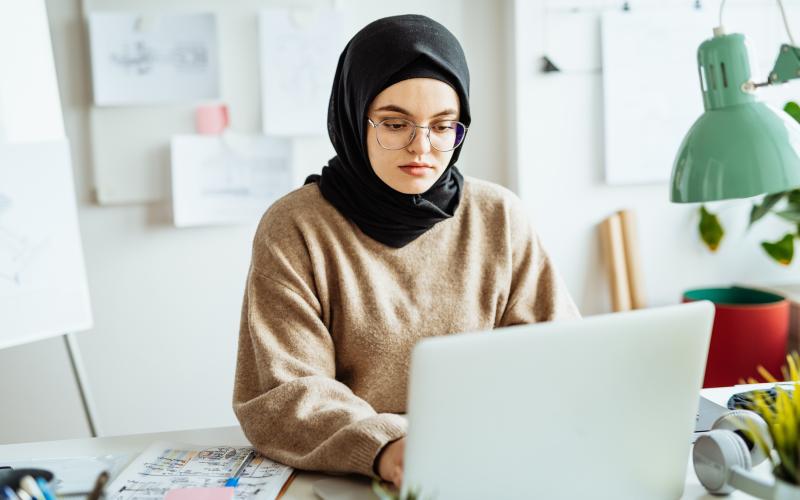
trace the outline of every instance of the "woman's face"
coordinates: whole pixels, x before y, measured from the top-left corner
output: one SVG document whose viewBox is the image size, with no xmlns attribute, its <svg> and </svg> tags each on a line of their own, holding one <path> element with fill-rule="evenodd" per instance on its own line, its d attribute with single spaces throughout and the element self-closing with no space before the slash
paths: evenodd
<svg viewBox="0 0 800 500">
<path fill-rule="evenodd" d="M 402 149 L 392 150 L 385 149 L 378 143 L 375 128 L 367 124 L 367 145 L 369 160 L 374 171 L 381 180 L 396 191 L 407 194 L 419 194 L 425 192 L 438 180 L 450 161 L 454 151 L 442 152 L 432 148 L 428 138 L 428 130 L 418 128 L 412 142 Z M 415 78 L 401 81 L 385 89 L 375 97 L 368 110 L 367 117 L 375 124 L 389 118 L 402 118 L 423 126 L 429 126 L 443 120 L 458 120 L 460 108 L 458 95 L 454 89 L 442 81 L 426 78 Z"/>
</svg>

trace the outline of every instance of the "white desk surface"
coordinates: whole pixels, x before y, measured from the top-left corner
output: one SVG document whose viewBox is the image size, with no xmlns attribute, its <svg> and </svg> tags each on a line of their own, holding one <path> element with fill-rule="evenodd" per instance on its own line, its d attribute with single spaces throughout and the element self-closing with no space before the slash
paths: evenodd
<svg viewBox="0 0 800 500">
<path fill-rule="evenodd" d="M 214 445 L 222 444 L 235 445 L 245 445 L 249 444 L 238 426 L 108 437 L 0 445 L 0 462 L 32 459 L 87 456 L 99 456 L 111 454 L 129 454 L 131 460 L 151 443 L 155 441 L 170 441 Z M 312 489 L 313 483 L 320 479 L 336 477 L 317 473 L 302 472 L 298 474 L 283 498 L 289 500 L 305 500 L 317 498 Z M 716 499 L 720 498 L 708 494 L 698 482 L 690 463 L 687 463 L 686 487 L 682 499 Z M 727 400 L 727 394 L 731 394 L 731 389 L 703 390 L 702 394 L 710 399 Z M 353 496 L 360 493 L 363 495 L 368 488 L 353 482 Z M 754 498 L 747 494 L 736 492 L 727 498 L 736 499 Z M 767 463 L 758 468 L 759 473 L 768 474 Z M 340 481 L 348 481 L 345 477 Z"/>
</svg>

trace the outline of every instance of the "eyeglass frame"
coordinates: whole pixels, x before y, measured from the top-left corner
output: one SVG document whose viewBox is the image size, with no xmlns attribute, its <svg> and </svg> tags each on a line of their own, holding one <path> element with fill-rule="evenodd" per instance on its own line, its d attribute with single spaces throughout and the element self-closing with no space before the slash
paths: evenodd
<svg viewBox="0 0 800 500">
<path fill-rule="evenodd" d="M 450 152 L 455 150 L 463 144 L 466 138 L 467 133 L 469 129 L 465 124 L 457 120 L 442 120 L 445 121 L 452 121 L 461 124 L 464 129 L 464 133 L 460 143 L 451 149 L 445 150 L 441 150 L 435 146 L 433 144 L 430 137 L 431 129 L 431 125 L 425 126 L 420 125 L 408 119 L 395 117 L 385 118 L 377 123 L 373 122 L 371 118 L 367 117 L 368 124 L 376 130 L 376 142 L 384 149 L 390 151 L 395 151 L 403 149 L 409 146 L 413 142 L 416 137 L 417 128 L 427 129 L 426 138 L 433 149 L 440 152 Z M 390 120 L 402 120 L 411 124 L 415 127 L 408 142 L 403 146 L 393 149 L 385 147 L 377 138 L 377 127 L 383 123 Z"/>
</svg>

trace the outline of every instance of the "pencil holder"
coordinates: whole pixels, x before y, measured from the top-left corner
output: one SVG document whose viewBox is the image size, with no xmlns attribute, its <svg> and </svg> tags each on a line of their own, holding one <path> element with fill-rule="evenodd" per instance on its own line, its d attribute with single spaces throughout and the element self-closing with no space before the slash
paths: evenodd
<svg viewBox="0 0 800 500">
<path fill-rule="evenodd" d="M 35 468 L 27 468 L 23 469 L 6 469 L 0 470 L 0 494 L 4 498 L 3 492 L 6 487 L 10 488 L 15 492 L 21 488 L 20 482 L 24 477 L 29 476 L 33 477 L 34 479 L 41 478 L 47 483 L 51 485 L 54 478 L 54 474 L 48 470 Z"/>
</svg>

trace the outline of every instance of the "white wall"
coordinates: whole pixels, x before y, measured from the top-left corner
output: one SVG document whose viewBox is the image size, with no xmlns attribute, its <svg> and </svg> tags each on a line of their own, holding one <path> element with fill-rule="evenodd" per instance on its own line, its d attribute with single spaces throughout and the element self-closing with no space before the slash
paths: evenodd
<svg viewBox="0 0 800 500">
<path fill-rule="evenodd" d="M 797 261 L 788 270 L 772 262 L 758 246 L 762 239 L 777 240 L 790 228 L 778 221 L 764 221 L 745 234 L 745 224 L 749 210 L 748 202 L 722 202 L 722 220 L 728 232 L 717 255 L 708 252 L 697 237 L 697 206 L 670 205 L 668 183 L 632 186 L 607 186 L 603 180 L 603 114 L 602 73 L 597 70 L 545 74 L 538 71 L 538 60 L 547 48 L 553 51 L 555 40 L 547 40 L 545 23 L 547 10 L 578 5 L 585 12 L 594 12 L 599 20 L 600 9 L 622 6 L 602 0 L 551 1 L 541 0 L 515 0 L 513 7 L 514 56 L 510 71 L 517 139 L 512 155 L 516 168 L 508 177 L 530 209 L 538 230 L 584 315 L 610 311 L 607 274 L 598 237 L 597 224 L 617 209 L 630 208 L 637 214 L 646 293 L 651 306 L 679 302 L 682 292 L 688 288 L 739 282 L 776 282 L 797 280 Z M 575 30 L 569 33 L 556 33 L 559 41 L 571 44 L 570 53 L 599 54 L 599 30 Z M 668 4 L 686 7 L 690 3 L 680 0 L 641 0 L 631 3 L 633 8 L 663 7 Z M 726 17 L 735 15 L 738 2 L 728 2 Z M 705 8 L 718 9 L 719 3 L 703 1 Z M 671 169 L 672 157 L 652 160 L 663 162 Z M 772 3 L 762 2 L 765 9 L 777 9 Z M 670 78 L 669 73 L 653 77 Z M 701 98 L 698 84 L 697 100 Z"/>
<path fill-rule="evenodd" d="M 125 206 L 98 206 L 94 201 L 88 112 L 91 104 L 90 68 L 80 0 L 47 0 L 66 129 L 72 145 L 72 158 L 78 192 L 80 224 L 95 322 L 94 329 L 77 335 L 103 434 L 107 435 L 235 424 L 230 405 L 241 299 L 254 226 L 180 229 L 172 228 L 168 203 Z M 466 0 L 449 0 L 438 2 L 410 1 L 398 6 L 364 0 L 337 1 L 348 14 L 354 30 L 377 17 L 408 12 L 427 13 L 450 28 L 461 39 L 471 67 L 473 123 L 460 165 L 465 173 L 501 183 L 507 182 L 508 147 L 506 61 L 497 55 L 506 53 L 506 2 L 470 2 Z M 61 339 L 50 340 L 0 352 L 0 406 L 19 410 L 0 412 L 0 443 L 85 436 L 89 435 Z M 317 172 L 332 151 L 324 140 L 303 143 L 295 166 L 302 171 Z M 240 131 L 258 131 L 258 113 L 245 113 L 233 117 L 233 125 Z M 219 6 L 222 2 L 173 0 L 170 5 L 196 8 Z M 225 4 L 240 9 L 260 3 L 242 0 Z M 135 4 L 151 9 L 164 3 L 152 0 Z"/>
</svg>

